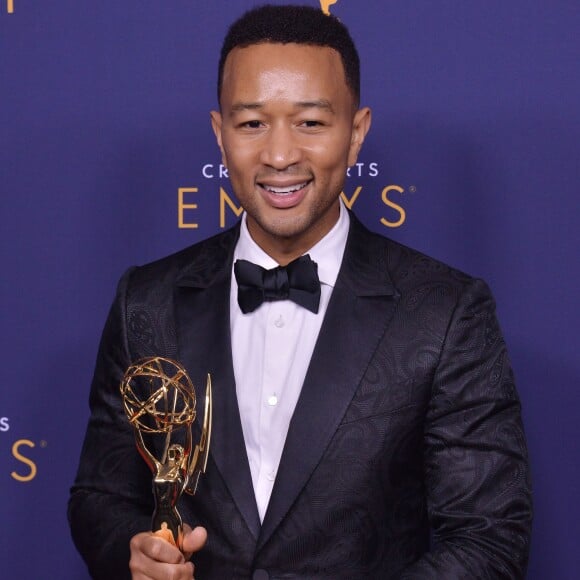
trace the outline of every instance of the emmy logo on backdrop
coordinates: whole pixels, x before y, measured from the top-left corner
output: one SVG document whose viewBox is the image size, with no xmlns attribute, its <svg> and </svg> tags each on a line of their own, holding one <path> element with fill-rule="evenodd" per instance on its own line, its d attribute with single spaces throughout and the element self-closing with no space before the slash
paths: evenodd
<svg viewBox="0 0 580 580">
<path fill-rule="evenodd" d="M 152 521 L 152 531 L 181 549 L 183 536 L 182 520 L 176 506 L 183 491 L 194 495 L 201 472 L 205 472 L 210 444 L 212 421 L 212 403 L 211 376 L 207 376 L 204 419 L 199 442 L 194 448 L 192 441 L 192 425 L 196 417 L 196 396 L 192 382 L 185 369 L 176 361 L 161 357 L 152 357 L 138 361 L 127 369 L 120 387 L 125 412 L 134 429 L 137 448 L 153 473 L 153 490 L 155 505 Z"/>
<path fill-rule="evenodd" d="M 320 2 L 321 8 L 324 13 L 328 15 L 330 14 L 330 6 L 335 4 L 339 1 L 337 0 L 320 0 Z"/>
</svg>

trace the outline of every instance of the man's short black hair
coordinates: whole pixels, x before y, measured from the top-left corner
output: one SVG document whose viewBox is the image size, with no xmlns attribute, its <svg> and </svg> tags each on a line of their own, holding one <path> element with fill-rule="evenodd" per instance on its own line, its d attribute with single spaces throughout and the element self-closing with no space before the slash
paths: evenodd
<svg viewBox="0 0 580 580">
<path fill-rule="evenodd" d="M 223 71 L 227 56 L 236 47 L 242 48 L 257 44 L 270 43 L 293 43 L 332 48 L 339 53 L 344 68 L 347 85 L 350 89 L 358 106 L 360 98 L 360 62 L 358 52 L 347 28 L 334 16 L 324 14 L 321 9 L 309 6 L 287 5 L 265 5 L 249 10 L 230 26 L 222 46 L 218 70 L 218 103 L 221 98 Z"/>
</svg>

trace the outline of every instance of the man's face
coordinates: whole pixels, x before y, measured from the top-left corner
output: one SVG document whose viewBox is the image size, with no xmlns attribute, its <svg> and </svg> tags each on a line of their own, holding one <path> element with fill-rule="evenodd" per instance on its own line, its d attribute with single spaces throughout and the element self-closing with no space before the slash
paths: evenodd
<svg viewBox="0 0 580 580">
<path fill-rule="evenodd" d="M 347 166 L 354 164 L 370 123 L 370 112 L 367 108 L 356 111 L 354 98 L 346 83 L 343 66 L 339 54 L 331 48 L 296 44 L 279 44 L 267 43 L 234 49 L 228 56 L 224 68 L 220 112 L 211 112 L 212 124 L 235 193 L 248 215 L 248 228 L 254 240 L 269 254 L 282 264 L 307 251 L 331 229 L 339 215 L 339 196 L 343 186 Z"/>
</svg>

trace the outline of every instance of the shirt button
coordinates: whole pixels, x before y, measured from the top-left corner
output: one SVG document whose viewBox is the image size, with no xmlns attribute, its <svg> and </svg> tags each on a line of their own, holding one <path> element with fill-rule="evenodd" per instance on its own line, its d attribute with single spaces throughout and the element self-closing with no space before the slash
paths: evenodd
<svg viewBox="0 0 580 580">
<path fill-rule="evenodd" d="M 276 394 L 272 394 L 267 400 L 268 405 L 272 407 L 277 405 L 278 401 L 278 398 Z"/>
<path fill-rule="evenodd" d="M 275 479 L 276 473 L 273 471 L 271 471 L 267 473 L 266 476 L 268 480 L 268 481 L 273 482 Z"/>
<path fill-rule="evenodd" d="M 283 315 L 279 315 L 277 319 L 274 321 L 274 325 L 278 328 L 281 328 L 285 326 L 285 322 L 283 317 L 281 316 Z"/>
</svg>

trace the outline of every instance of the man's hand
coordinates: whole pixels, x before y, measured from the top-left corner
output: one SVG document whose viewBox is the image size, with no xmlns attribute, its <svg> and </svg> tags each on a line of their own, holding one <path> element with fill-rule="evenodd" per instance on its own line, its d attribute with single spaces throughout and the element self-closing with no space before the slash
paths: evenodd
<svg viewBox="0 0 580 580">
<path fill-rule="evenodd" d="M 192 580 L 194 571 L 194 565 L 188 561 L 192 554 L 203 547 L 207 538 L 207 533 L 204 527 L 197 527 L 192 530 L 189 526 L 184 525 L 183 547 L 184 553 L 164 539 L 154 536 L 152 532 L 145 532 L 137 534 L 131 539 L 130 546 L 131 554 L 129 566 L 131 571 L 133 580 Z"/>
</svg>

